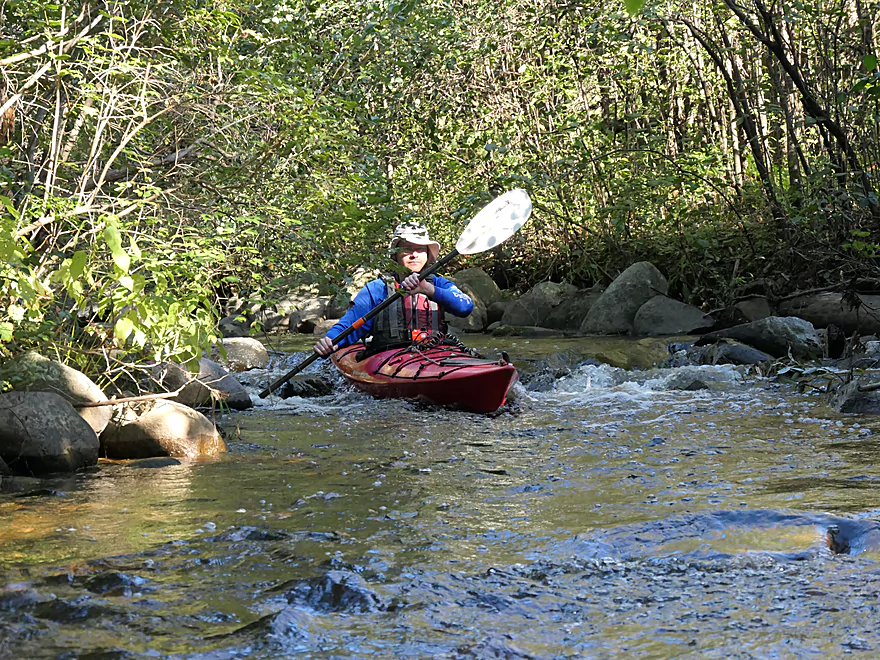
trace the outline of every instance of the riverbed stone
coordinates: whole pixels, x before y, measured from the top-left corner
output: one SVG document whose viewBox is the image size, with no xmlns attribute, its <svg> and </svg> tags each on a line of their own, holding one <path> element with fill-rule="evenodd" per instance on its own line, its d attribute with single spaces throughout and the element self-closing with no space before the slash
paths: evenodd
<svg viewBox="0 0 880 660">
<path fill-rule="evenodd" d="M 53 392 L 22 392 L 15 391 L 0 394 L 0 457 L 15 474 L 35 475 L 59 472 L 70 472 L 96 464 L 98 457 L 98 437 L 91 425 L 81 416 L 65 398 Z"/>
<path fill-rule="evenodd" d="M 460 288 L 463 285 L 467 285 L 481 300 L 486 307 L 502 299 L 502 294 L 501 290 L 491 277 L 481 268 L 476 267 L 464 269 L 457 272 L 449 278 Z"/>
<path fill-rule="evenodd" d="M 699 359 L 701 364 L 712 365 L 721 364 L 750 365 L 773 361 L 773 356 L 760 350 L 731 339 L 721 339 L 711 345 L 704 347 Z"/>
<path fill-rule="evenodd" d="M 839 326 L 848 335 L 857 330 L 863 335 L 880 332 L 880 295 L 853 294 L 853 302 L 858 301 L 858 307 L 853 307 L 844 298 L 843 294 L 835 292 L 820 292 L 805 295 L 781 302 L 779 308 L 779 316 L 796 316 L 811 322 L 815 327 L 822 328 L 832 324 Z"/>
<path fill-rule="evenodd" d="M 203 414 L 177 402 L 165 400 L 126 405 L 118 424 L 111 423 L 101 436 L 101 453 L 108 458 L 125 459 L 169 456 L 176 457 L 195 457 L 215 455 L 226 451 L 226 446 L 215 425 Z"/>
<path fill-rule="evenodd" d="M 629 334 L 633 332 L 633 323 L 638 309 L 656 295 L 667 293 L 667 281 L 660 271 L 650 262 L 643 261 L 633 264 L 617 277 L 591 308 L 580 328 L 581 332 L 587 334 Z"/>
<path fill-rule="evenodd" d="M 333 570 L 320 577 L 296 581 L 295 586 L 286 593 L 288 603 L 307 607 L 315 611 L 325 613 L 363 613 L 385 611 L 389 609 L 390 602 L 372 590 L 361 576 L 350 571 L 340 570 Z"/>
<path fill-rule="evenodd" d="M 226 358 L 220 358 L 219 348 L 215 346 L 211 352 L 212 358 L 216 358 L 234 372 L 241 372 L 256 368 L 266 368 L 269 363 L 269 356 L 268 352 L 261 342 L 254 338 L 223 338 L 221 342 L 226 351 Z"/>
<path fill-rule="evenodd" d="M 823 352 L 821 341 L 815 328 L 808 321 L 795 317 L 778 317 L 774 316 L 706 334 L 696 344 L 707 345 L 721 339 L 734 339 L 765 352 L 776 358 L 786 357 L 790 352 L 793 357 L 810 359 L 821 357 Z"/>
<path fill-rule="evenodd" d="M 543 326 L 549 313 L 567 297 L 573 295 L 578 289 L 569 283 L 541 282 L 506 307 L 502 320 L 502 325 L 513 326 Z"/>
<path fill-rule="evenodd" d="M 487 328 L 496 322 L 500 323 L 507 308 L 514 300 L 508 299 L 495 302 L 487 306 Z"/>
<path fill-rule="evenodd" d="M 692 334 L 706 331 L 714 325 L 715 321 L 713 317 L 692 306 L 665 296 L 659 295 L 652 298 L 640 307 L 633 320 L 633 334 L 641 336 L 655 336 Z"/>
<path fill-rule="evenodd" d="M 601 296 L 604 289 L 600 285 L 595 287 L 578 289 L 566 297 L 550 311 L 543 324 L 547 327 L 562 330 L 578 331 L 590 310 L 595 303 Z"/>
<path fill-rule="evenodd" d="M 465 332 L 470 333 L 483 332 L 488 325 L 487 318 L 487 307 L 479 291 L 475 289 L 467 282 L 463 282 L 457 286 L 460 290 L 471 298 L 474 304 L 473 311 L 466 318 L 458 317 L 448 313 L 444 315 L 448 325 L 453 332 Z"/>
<path fill-rule="evenodd" d="M 89 424 L 97 435 L 101 433 L 109 421 L 111 413 L 109 406 L 86 407 L 76 407 L 81 403 L 94 403 L 107 401 L 107 397 L 98 385 L 80 371 L 64 364 L 47 358 L 33 351 L 28 351 L 4 363 L 0 369 L 0 380 L 9 380 L 14 391 L 42 391 L 53 392 L 61 396 L 75 407 L 77 411 Z"/>
<path fill-rule="evenodd" d="M 750 322 L 755 321 L 775 315 L 773 308 L 769 300 L 766 296 L 752 296 L 734 303 L 734 308 L 740 312 L 746 322 Z"/>
<path fill-rule="evenodd" d="M 216 402 L 235 410 L 243 410 L 253 407 L 253 402 L 248 393 L 238 380 L 217 363 L 207 358 L 202 357 L 199 362 L 200 372 L 195 378 L 183 367 L 174 363 L 166 362 L 154 369 L 154 376 L 169 392 L 183 388 L 173 400 L 191 407 L 213 406 Z M 216 389 L 216 395 L 211 392 Z"/>
<path fill-rule="evenodd" d="M 869 415 L 880 415 L 880 391 L 860 391 L 859 387 L 869 384 L 866 382 L 852 381 L 837 388 L 829 397 L 829 405 L 841 413 L 849 413 Z"/>
</svg>

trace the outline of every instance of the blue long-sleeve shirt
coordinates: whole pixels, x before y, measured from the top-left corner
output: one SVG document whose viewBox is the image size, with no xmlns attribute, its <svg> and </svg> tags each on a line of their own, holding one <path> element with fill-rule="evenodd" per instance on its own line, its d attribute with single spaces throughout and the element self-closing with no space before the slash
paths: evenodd
<svg viewBox="0 0 880 660">
<path fill-rule="evenodd" d="M 387 295 L 387 285 L 383 279 L 377 279 L 367 283 L 356 295 L 350 308 L 344 315 L 325 335 L 332 340 L 353 324 L 358 319 L 364 316 L 379 304 L 384 301 Z M 435 274 L 433 282 L 436 291 L 431 299 L 445 311 L 459 317 L 466 317 L 473 311 L 474 304 L 471 298 L 457 288 L 453 282 Z M 338 346 L 348 346 L 371 334 L 373 318 L 356 331 L 339 342 Z"/>
</svg>

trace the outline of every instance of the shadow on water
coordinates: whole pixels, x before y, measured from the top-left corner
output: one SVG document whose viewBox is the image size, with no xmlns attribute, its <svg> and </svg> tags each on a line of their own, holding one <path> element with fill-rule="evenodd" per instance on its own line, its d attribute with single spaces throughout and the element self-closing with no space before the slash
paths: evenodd
<svg viewBox="0 0 880 660">
<path fill-rule="evenodd" d="M 494 417 L 456 413 L 400 401 L 375 401 L 340 387 L 327 398 L 260 401 L 257 410 L 219 419 L 230 435 L 230 454 L 213 461 L 104 462 L 94 471 L 57 481 L 23 482 L 0 497 L 0 657 L 67 658 L 313 658 L 823 657 L 880 650 L 875 624 L 879 606 L 880 497 L 872 462 L 877 445 L 870 420 L 835 416 L 816 398 L 726 369 L 625 371 L 591 364 L 574 364 L 534 389 L 521 388 L 516 403 Z M 267 374 L 254 374 L 251 387 L 258 390 Z M 697 376 L 707 389 L 686 390 Z"/>
</svg>

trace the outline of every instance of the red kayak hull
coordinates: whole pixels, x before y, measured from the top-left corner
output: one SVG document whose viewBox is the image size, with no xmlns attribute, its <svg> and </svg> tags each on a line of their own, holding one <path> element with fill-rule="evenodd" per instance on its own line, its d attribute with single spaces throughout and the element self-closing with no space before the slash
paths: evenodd
<svg viewBox="0 0 880 660">
<path fill-rule="evenodd" d="M 519 376 L 513 364 L 472 357 L 469 353 L 450 347 L 392 349 L 380 352 L 359 361 L 356 356 L 365 349 L 362 343 L 337 350 L 332 357 L 333 362 L 343 375 L 358 389 L 378 398 L 420 399 L 436 405 L 453 407 L 479 413 L 492 413 L 505 403 L 508 392 Z"/>
</svg>

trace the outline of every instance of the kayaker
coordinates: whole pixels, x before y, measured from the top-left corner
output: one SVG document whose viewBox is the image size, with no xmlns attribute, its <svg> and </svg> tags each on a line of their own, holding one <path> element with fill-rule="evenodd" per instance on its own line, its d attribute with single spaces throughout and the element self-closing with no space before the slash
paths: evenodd
<svg viewBox="0 0 880 660">
<path fill-rule="evenodd" d="M 443 317 L 444 311 L 459 317 L 467 317 L 473 311 L 473 301 L 449 280 L 434 274 L 421 282 L 418 277 L 423 268 L 435 262 L 439 255 L 440 243 L 431 240 L 424 224 L 409 222 L 397 226 L 388 247 L 389 256 L 410 272 L 369 281 L 356 295 L 349 310 L 314 346 L 314 352 L 326 357 L 337 348 L 365 339 L 369 340 L 371 348 L 410 342 L 425 339 L 437 333 L 445 333 L 447 329 Z M 407 291 L 407 297 L 396 302 L 336 345 L 332 340 L 391 295 L 398 286 Z"/>
</svg>

